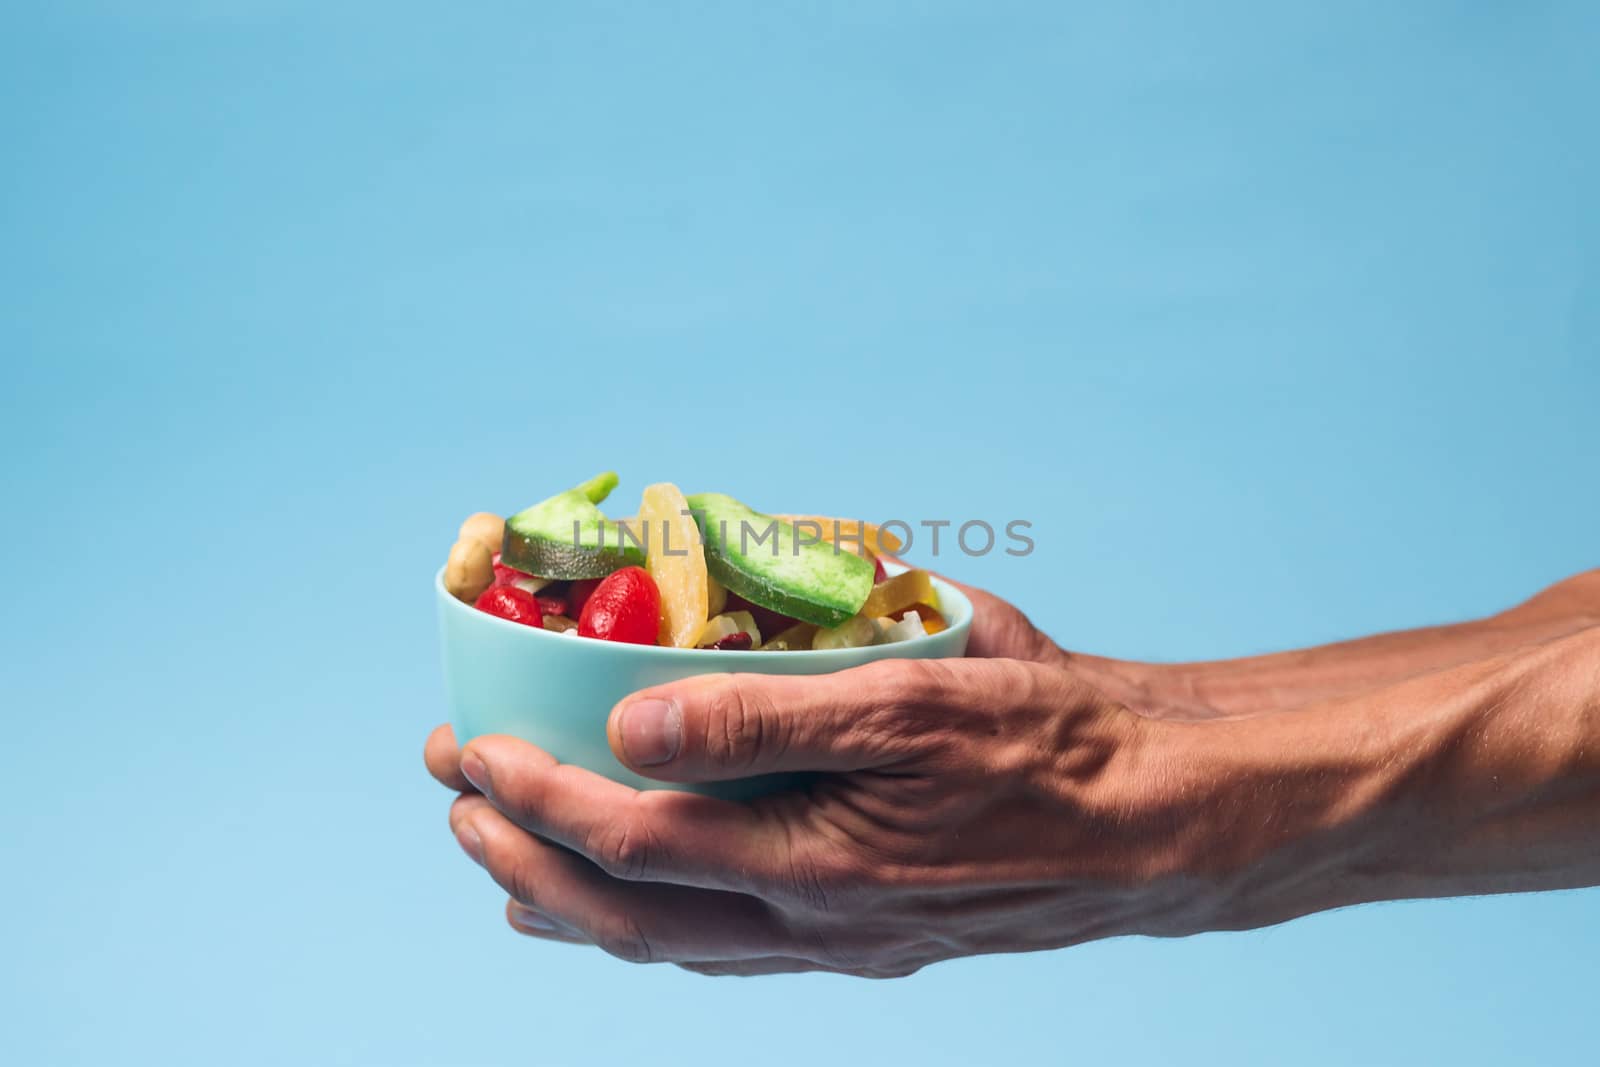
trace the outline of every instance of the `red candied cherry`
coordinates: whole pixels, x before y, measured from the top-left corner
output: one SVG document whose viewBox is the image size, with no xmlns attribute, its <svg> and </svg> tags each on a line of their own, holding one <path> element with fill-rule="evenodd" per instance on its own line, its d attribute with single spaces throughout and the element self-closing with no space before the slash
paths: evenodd
<svg viewBox="0 0 1600 1067">
<path fill-rule="evenodd" d="M 538 602 L 534 595 L 518 587 L 507 585 L 495 585 L 486 590 L 475 602 L 476 608 L 489 614 L 514 622 L 537 628 L 542 627 L 542 613 Z"/>
<path fill-rule="evenodd" d="M 625 643 L 656 645 L 659 631 L 661 604 L 658 588 L 646 570 L 636 565 L 619 569 L 601 581 L 584 604 L 579 621 L 578 631 L 580 636 Z"/>
</svg>

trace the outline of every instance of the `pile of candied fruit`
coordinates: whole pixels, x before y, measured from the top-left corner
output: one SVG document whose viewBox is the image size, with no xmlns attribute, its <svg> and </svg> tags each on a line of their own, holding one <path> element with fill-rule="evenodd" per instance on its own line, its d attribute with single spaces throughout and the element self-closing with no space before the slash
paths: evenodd
<svg viewBox="0 0 1600 1067">
<path fill-rule="evenodd" d="M 505 519 L 485 511 L 472 515 L 461 526 L 442 578 L 449 593 L 480 611 L 508 621 L 562 635 L 624 643 L 726 651 L 801 651 L 838 649 L 912 640 L 939 632 L 947 627 L 930 574 L 917 568 L 890 575 L 881 558 L 900 549 L 898 539 L 867 522 L 809 516 L 765 515 L 718 493 L 686 496 L 669 482 L 646 487 L 636 516 L 610 520 L 597 507 L 618 481 L 609 472 Z"/>
</svg>

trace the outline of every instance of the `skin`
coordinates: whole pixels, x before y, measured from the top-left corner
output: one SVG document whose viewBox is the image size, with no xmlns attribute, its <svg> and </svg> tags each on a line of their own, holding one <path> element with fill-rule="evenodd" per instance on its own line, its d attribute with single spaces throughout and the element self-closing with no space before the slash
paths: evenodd
<svg viewBox="0 0 1600 1067">
<path fill-rule="evenodd" d="M 506 914 L 513 927 L 534 937 L 596 946 L 631 962 L 670 962 L 704 974 L 749 975 L 820 970 L 872 977 L 902 976 L 947 957 L 1061 947 L 1126 934 L 1165 936 L 1264 926 L 1325 909 L 1378 900 L 1600 885 L 1600 570 L 1576 576 L 1492 618 L 1251 659 L 1155 666 L 1074 654 L 1060 649 L 1013 607 L 977 589 L 969 659 L 881 662 L 822 678 L 713 675 L 642 691 L 614 709 L 607 728 L 616 757 L 651 778 L 693 783 L 775 771 L 818 771 L 807 787 L 741 804 L 683 793 L 635 790 L 568 765 L 513 737 L 480 737 L 461 750 L 443 726 L 427 742 L 429 770 L 459 793 L 449 817 L 459 843 L 510 895 Z M 664 700 L 668 739 L 646 727 Z"/>
</svg>

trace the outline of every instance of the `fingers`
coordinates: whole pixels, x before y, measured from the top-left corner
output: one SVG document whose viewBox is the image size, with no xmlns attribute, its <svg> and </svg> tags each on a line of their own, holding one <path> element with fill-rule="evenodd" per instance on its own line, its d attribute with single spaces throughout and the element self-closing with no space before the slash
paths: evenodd
<svg viewBox="0 0 1600 1067">
<path fill-rule="evenodd" d="M 750 977 L 779 974 L 817 972 L 844 973 L 837 969 L 794 956 L 775 956 L 749 959 L 678 961 L 676 965 L 684 970 L 705 976 L 732 977 Z M 527 907 L 513 898 L 508 898 L 505 911 L 508 924 L 520 934 L 538 939 L 566 944 L 593 946 L 591 942 L 578 931 L 564 926 L 550 916 Z"/>
<path fill-rule="evenodd" d="M 1063 649 L 1036 627 L 1018 607 L 990 592 L 955 580 L 936 571 L 929 572 L 964 593 L 973 605 L 973 620 L 966 655 L 979 658 L 1010 658 L 1049 664 L 1060 663 L 1065 657 Z M 913 566 L 891 555 L 881 557 L 903 566 Z"/>
<path fill-rule="evenodd" d="M 675 965 L 684 970 L 705 976 L 730 977 L 747 977 L 808 972 L 851 973 L 841 969 L 794 956 L 772 956 L 746 959 L 677 961 Z M 592 947 L 592 943 L 579 932 L 558 922 L 550 916 L 522 904 L 514 898 L 508 898 L 505 910 L 508 923 L 518 933 L 541 940 Z"/>
<path fill-rule="evenodd" d="M 463 796 L 452 806 L 451 825 L 463 847 L 525 910 L 551 920 L 552 930 L 530 929 L 533 934 L 557 939 L 585 938 L 611 954 L 631 962 L 708 961 L 799 954 L 783 927 L 763 904 L 751 897 L 679 886 L 624 882 L 611 878 L 574 853 L 540 841 L 507 820 L 480 796 Z"/>
<path fill-rule="evenodd" d="M 772 956 L 746 959 L 676 961 L 675 965 L 686 971 L 708 977 L 751 977 L 781 974 L 820 972 L 838 974 L 855 973 L 794 956 Z M 508 898 L 505 911 L 508 923 L 516 932 L 532 938 L 559 943 L 593 947 L 593 943 L 577 931 L 563 925 L 544 913 L 528 908 L 512 898 Z M 864 972 L 864 976 L 881 977 L 888 975 Z"/>
<path fill-rule="evenodd" d="M 908 977 L 919 969 L 916 965 L 854 968 L 822 965 L 810 960 L 792 957 L 769 957 L 762 959 L 727 961 L 680 962 L 676 965 L 686 971 L 709 977 L 749 977 L 793 973 L 818 972 L 872 979 L 890 979 Z"/>
<path fill-rule="evenodd" d="M 508 898 L 505 911 L 507 920 L 514 930 L 527 936 L 564 943 L 587 945 L 593 944 L 577 930 L 560 923 L 547 914 L 528 907 L 513 898 Z"/>
<path fill-rule="evenodd" d="M 990 592 L 946 579 L 966 594 L 973 606 L 973 625 L 970 633 L 966 655 L 981 658 L 1010 658 L 1055 665 L 1065 659 L 1064 651 L 1046 634 L 1037 628 L 1018 607 Z"/>
<path fill-rule="evenodd" d="M 448 724 L 442 724 L 431 732 L 425 745 L 424 758 L 430 774 L 443 785 L 458 792 L 468 792 L 473 790 L 473 786 L 462 774 L 460 768 L 460 753 L 455 740 L 452 727 Z"/>
<path fill-rule="evenodd" d="M 531 744 L 509 736 L 492 735 L 474 739 L 462 754 L 461 767 L 493 806 L 522 828 L 581 853 L 610 876 L 631 881 L 657 881 L 704 888 L 759 893 L 773 890 L 790 868 L 786 858 L 788 838 L 770 812 L 706 796 L 664 791 L 642 792 L 574 766 L 564 765 Z"/>
<path fill-rule="evenodd" d="M 770 957 L 761 959 L 722 961 L 679 962 L 677 966 L 684 970 L 704 976 L 717 977 L 749 977 L 779 974 L 823 971 L 837 973 L 836 969 L 794 957 Z"/>
<path fill-rule="evenodd" d="M 714 781 L 775 772 L 863 770 L 890 765 L 916 753 L 917 732 L 904 728 L 916 720 L 909 712 L 932 709 L 942 694 L 933 661 L 894 660 L 877 662 L 829 675 L 791 677 L 749 674 L 706 675 L 639 691 L 614 708 L 607 726 L 612 751 L 621 762 L 650 777 L 670 781 Z"/>
</svg>

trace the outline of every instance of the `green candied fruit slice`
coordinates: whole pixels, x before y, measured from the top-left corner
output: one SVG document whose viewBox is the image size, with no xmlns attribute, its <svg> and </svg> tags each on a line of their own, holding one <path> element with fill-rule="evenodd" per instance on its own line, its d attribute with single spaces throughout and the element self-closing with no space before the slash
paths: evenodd
<svg viewBox="0 0 1600 1067">
<path fill-rule="evenodd" d="M 598 506 L 619 483 L 616 473 L 607 471 L 518 513 L 507 520 L 500 561 L 505 565 L 546 579 L 567 580 L 603 577 L 622 567 L 645 564 L 645 553 L 629 531 L 605 517 Z"/>
<path fill-rule="evenodd" d="M 873 587 L 874 565 L 869 560 L 847 552 L 837 552 L 832 544 L 812 534 L 802 535 L 795 526 L 755 510 L 724 494 L 702 493 L 686 498 L 704 537 L 708 571 L 713 578 L 752 603 L 819 626 L 835 627 L 859 612 Z"/>
</svg>

